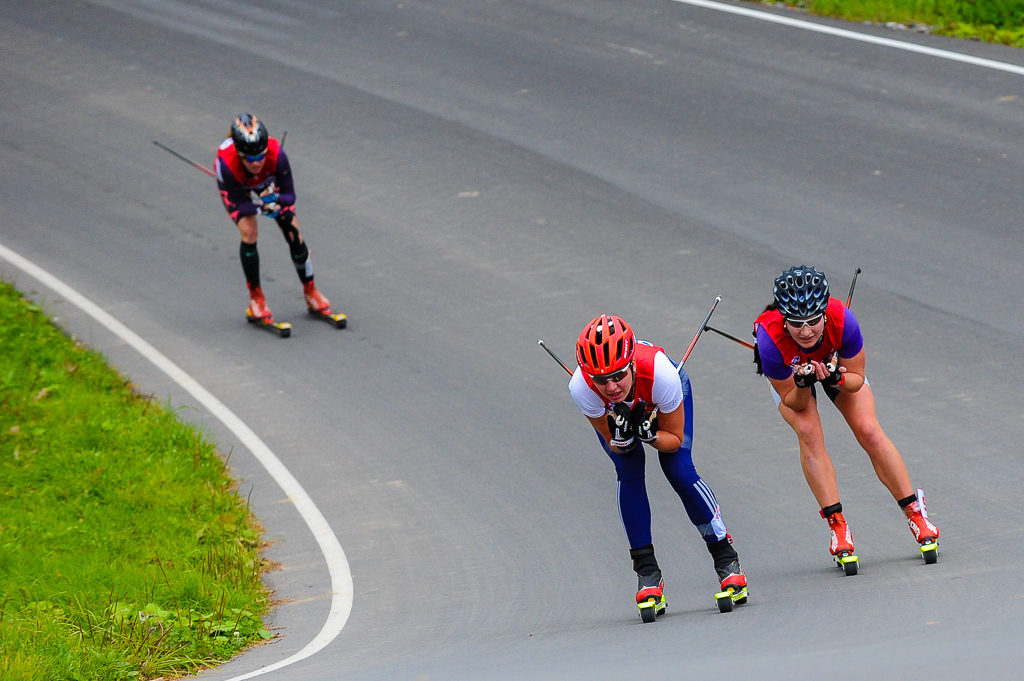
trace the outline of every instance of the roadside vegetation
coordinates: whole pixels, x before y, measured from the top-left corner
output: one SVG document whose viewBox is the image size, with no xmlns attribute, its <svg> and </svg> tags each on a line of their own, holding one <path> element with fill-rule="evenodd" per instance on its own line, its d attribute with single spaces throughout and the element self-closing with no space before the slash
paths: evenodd
<svg viewBox="0 0 1024 681">
<path fill-rule="evenodd" d="M 782 2 L 770 2 L 765 4 L 782 4 L 803 9 L 813 14 L 853 21 L 865 21 L 896 28 L 985 41 L 1024 48 L 1024 0 L 786 0 Z"/>
<path fill-rule="evenodd" d="M 273 637 L 260 622 L 270 600 L 260 580 L 266 566 L 260 556 L 260 529 L 250 514 L 245 498 L 239 497 L 213 444 L 157 401 L 140 394 L 99 355 L 82 347 L 55 327 L 40 308 L 0 282 L 0 678 L 9 681 L 146 679 L 179 675 L 228 658 L 247 645 Z"/>
</svg>

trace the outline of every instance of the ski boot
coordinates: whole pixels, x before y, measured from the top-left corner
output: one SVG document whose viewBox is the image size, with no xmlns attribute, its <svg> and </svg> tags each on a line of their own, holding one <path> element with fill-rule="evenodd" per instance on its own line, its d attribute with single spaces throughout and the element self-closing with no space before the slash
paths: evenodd
<svg viewBox="0 0 1024 681">
<path fill-rule="evenodd" d="M 725 613 L 732 612 L 734 603 L 743 605 L 748 601 L 747 580 L 737 559 L 726 566 L 716 568 L 722 591 L 714 595 L 720 612 Z"/>
<path fill-rule="evenodd" d="M 859 565 L 859 558 L 855 556 L 852 535 L 840 509 L 825 516 L 824 509 L 821 516 L 828 521 L 831 534 L 831 540 L 830 551 L 838 567 L 844 570 L 845 576 L 853 576 L 857 574 Z"/>
<path fill-rule="evenodd" d="M 928 520 L 926 508 L 923 503 L 923 495 L 919 494 L 919 499 L 910 503 L 904 509 L 908 524 L 915 538 L 920 545 L 922 557 L 926 565 L 937 563 L 938 551 L 938 543 L 939 531 L 937 527 Z"/>
<path fill-rule="evenodd" d="M 714 561 L 714 565 L 720 582 L 721 591 L 714 595 L 720 612 L 725 613 L 732 611 L 734 604 L 743 604 L 747 602 L 747 580 L 740 566 L 738 554 L 732 545 L 733 541 L 731 536 L 727 532 L 724 538 L 706 545 Z"/>
<path fill-rule="evenodd" d="M 652 575 L 638 575 L 638 590 L 636 596 L 636 600 L 642 622 L 647 623 L 655 622 L 656 616 L 663 613 L 667 607 L 667 603 L 664 597 L 664 582 L 661 571 L 657 570 Z"/>
<path fill-rule="evenodd" d="M 303 285 L 305 301 L 310 314 L 329 322 L 339 329 L 347 327 L 347 316 L 341 313 L 332 313 L 329 300 L 317 289 L 313 280 L 310 280 Z"/>
<path fill-rule="evenodd" d="M 275 322 L 270 311 L 261 288 L 249 286 L 250 294 L 250 303 L 246 310 L 247 322 L 258 324 L 278 334 L 283 338 L 290 337 L 291 325 L 286 322 L 279 323 Z"/>
</svg>

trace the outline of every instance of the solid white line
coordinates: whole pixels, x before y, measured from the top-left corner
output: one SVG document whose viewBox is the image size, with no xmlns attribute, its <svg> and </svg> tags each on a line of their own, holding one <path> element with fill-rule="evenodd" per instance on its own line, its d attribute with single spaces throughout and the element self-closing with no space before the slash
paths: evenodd
<svg viewBox="0 0 1024 681">
<path fill-rule="evenodd" d="M 897 49 L 1007 72 L 1024 76 L 1024 67 L 1016 65 L 954 52 L 856 32 L 742 7 L 705 0 L 672 0 L 678 3 L 739 15 L 764 21 L 853 40 Z"/>
<path fill-rule="evenodd" d="M 340 633 L 351 612 L 354 591 L 349 564 L 338 540 L 323 515 L 297 480 L 262 440 L 237 416 L 193 378 L 156 349 L 101 308 L 68 285 L 17 253 L 0 244 L 0 257 L 23 271 L 83 311 L 132 347 L 188 392 L 239 438 L 271 475 L 294 505 L 312 532 L 324 555 L 332 582 L 332 600 L 330 613 L 319 634 L 302 649 L 286 659 L 227 680 L 242 681 L 291 665 L 314 654 L 326 646 Z"/>
</svg>

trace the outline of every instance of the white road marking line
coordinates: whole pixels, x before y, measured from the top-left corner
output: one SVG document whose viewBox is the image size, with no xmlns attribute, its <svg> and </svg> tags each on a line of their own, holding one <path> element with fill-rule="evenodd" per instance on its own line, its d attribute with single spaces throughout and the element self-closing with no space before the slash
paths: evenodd
<svg viewBox="0 0 1024 681">
<path fill-rule="evenodd" d="M 193 378 L 147 342 L 104 310 L 62 281 L 17 253 L 0 244 L 0 257 L 35 279 L 87 314 L 142 355 L 188 392 L 239 438 L 270 474 L 293 503 L 314 536 L 324 555 L 331 579 L 333 596 L 329 615 L 318 635 L 303 648 L 288 658 L 248 673 L 233 677 L 227 681 L 241 681 L 289 666 L 318 652 L 336 638 L 344 626 L 351 612 L 354 594 L 350 568 L 340 543 L 322 514 L 297 480 L 262 440 L 237 416 Z"/>
<path fill-rule="evenodd" d="M 774 14 L 742 7 L 705 0 L 671 0 L 678 3 L 739 15 L 759 20 L 848 39 L 907 51 L 1024 76 L 1024 67 L 1016 65 L 969 55 L 871 35 Z"/>
</svg>

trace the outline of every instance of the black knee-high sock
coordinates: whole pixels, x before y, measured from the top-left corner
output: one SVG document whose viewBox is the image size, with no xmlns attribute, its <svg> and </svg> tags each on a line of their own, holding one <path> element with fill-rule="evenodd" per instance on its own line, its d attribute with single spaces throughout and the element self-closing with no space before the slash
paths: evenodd
<svg viewBox="0 0 1024 681">
<path fill-rule="evenodd" d="M 260 288 L 259 256 L 256 243 L 249 244 L 243 241 L 240 246 L 240 257 L 246 280 L 251 289 Z"/>
<path fill-rule="evenodd" d="M 299 243 L 293 242 L 289 242 L 292 259 L 301 282 L 304 284 L 313 280 L 313 269 L 308 248 L 304 242 Z"/>
</svg>

